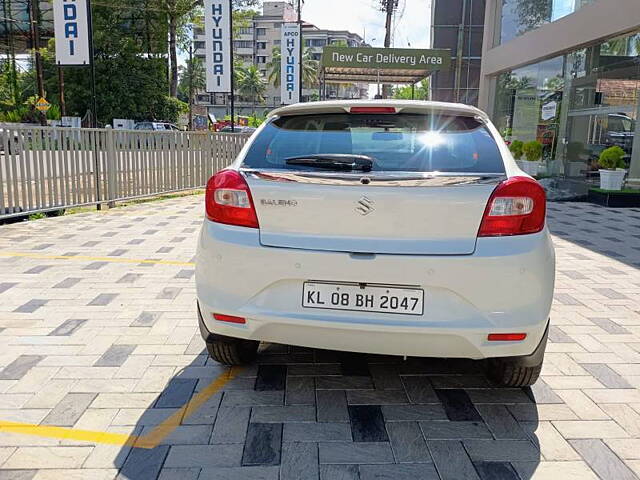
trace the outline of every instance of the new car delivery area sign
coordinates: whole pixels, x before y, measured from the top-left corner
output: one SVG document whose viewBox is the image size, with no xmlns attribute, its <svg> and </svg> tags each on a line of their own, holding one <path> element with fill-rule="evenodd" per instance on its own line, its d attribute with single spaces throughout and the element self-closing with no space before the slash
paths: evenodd
<svg viewBox="0 0 640 480">
<path fill-rule="evenodd" d="M 451 52 L 446 49 L 417 49 L 373 48 L 366 47 L 358 48 L 326 46 L 323 50 L 321 65 L 325 81 L 356 81 L 371 82 L 380 81 L 390 83 L 415 83 L 435 71 L 449 69 L 451 62 Z"/>
<path fill-rule="evenodd" d="M 89 33 L 87 0 L 53 0 L 54 25 L 56 49 L 56 60 L 58 65 L 68 66 L 87 65 L 90 63 Z"/>
</svg>

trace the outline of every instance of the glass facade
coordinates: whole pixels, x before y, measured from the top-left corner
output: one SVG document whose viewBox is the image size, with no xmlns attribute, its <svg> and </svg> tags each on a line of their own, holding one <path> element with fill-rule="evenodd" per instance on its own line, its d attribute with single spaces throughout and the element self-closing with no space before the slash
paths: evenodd
<svg viewBox="0 0 640 480">
<path fill-rule="evenodd" d="M 596 0 L 503 0 L 502 10 L 500 44 L 506 42 L 517 37 L 546 23 L 552 22 L 572 13 L 586 5 L 594 2 Z"/>
<path fill-rule="evenodd" d="M 433 7 L 433 48 L 451 49 L 452 59 L 451 68 L 446 71 L 434 72 L 431 78 L 432 99 L 439 101 L 459 102 L 474 105 L 478 104 L 478 95 L 484 24 L 485 0 L 435 0 Z"/>
<path fill-rule="evenodd" d="M 497 79 L 494 114 L 494 122 L 507 142 L 537 140 L 543 144 L 543 158 L 538 170 L 538 175 L 546 185 L 552 198 L 573 198 L 585 195 L 589 187 L 599 182 L 597 160 L 603 149 L 616 145 L 623 148 L 630 178 L 640 178 L 640 124 L 637 120 L 640 114 L 640 33 L 617 38 L 502 74 Z"/>
</svg>

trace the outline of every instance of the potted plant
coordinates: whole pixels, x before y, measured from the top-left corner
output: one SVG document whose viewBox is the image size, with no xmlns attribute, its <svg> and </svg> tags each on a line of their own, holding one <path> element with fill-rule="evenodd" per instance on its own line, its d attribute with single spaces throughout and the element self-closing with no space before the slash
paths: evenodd
<svg viewBox="0 0 640 480">
<path fill-rule="evenodd" d="M 523 144 L 522 150 L 524 155 L 526 159 L 526 162 L 523 162 L 521 167 L 524 172 L 532 176 L 537 175 L 540 166 L 539 161 L 542 157 L 543 147 L 539 141 L 535 140 Z"/>
<path fill-rule="evenodd" d="M 523 142 L 519 140 L 514 140 L 510 143 L 509 147 L 509 151 L 510 150 L 513 156 L 516 161 L 520 160 L 523 154 L 522 148 L 523 146 Z"/>
<path fill-rule="evenodd" d="M 524 144 L 521 140 L 513 140 L 509 146 L 510 151 L 516 162 L 516 163 L 521 170 L 523 170 L 527 167 L 524 165 L 525 161 L 521 160 L 522 158 L 523 152 L 522 148 Z"/>
<path fill-rule="evenodd" d="M 600 188 L 604 190 L 612 190 L 617 191 L 621 190 L 626 172 L 623 158 L 625 154 L 624 150 L 618 146 L 614 146 L 606 149 L 601 152 L 598 163 L 600 167 Z"/>
</svg>

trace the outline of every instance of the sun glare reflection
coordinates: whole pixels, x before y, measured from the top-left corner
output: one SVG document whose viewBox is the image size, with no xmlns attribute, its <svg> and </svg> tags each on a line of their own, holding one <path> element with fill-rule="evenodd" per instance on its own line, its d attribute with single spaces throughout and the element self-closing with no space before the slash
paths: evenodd
<svg viewBox="0 0 640 480">
<path fill-rule="evenodd" d="M 419 141 L 425 145 L 425 146 L 433 148 L 442 144 L 445 142 L 444 136 L 440 132 L 436 131 L 429 131 L 419 136 Z"/>
</svg>

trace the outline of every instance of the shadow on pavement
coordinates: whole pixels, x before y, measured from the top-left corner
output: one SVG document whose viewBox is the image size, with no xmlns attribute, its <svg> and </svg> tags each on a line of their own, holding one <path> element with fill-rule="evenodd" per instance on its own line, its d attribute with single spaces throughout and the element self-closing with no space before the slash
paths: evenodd
<svg viewBox="0 0 640 480">
<path fill-rule="evenodd" d="M 389 357 L 271 345 L 262 345 L 257 363 L 243 369 L 216 393 L 208 397 L 199 408 L 184 415 L 180 425 L 153 448 L 122 447 L 114 463 L 120 470 L 118 478 L 131 480 L 260 479 L 344 479 L 403 478 L 510 479 L 528 480 L 541 462 L 537 436 L 539 403 L 557 403 L 558 399 L 542 381 L 531 389 L 508 389 L 492 387 L 482 372 L 482 363 L 472 361 Z M 202 400 L 201 392 L 210 392 L 212 382 L 230 370 L 214 362 L 203 352 L 174 377 L 136 423 L 135 433 L 146 436 L 193 398 Z"/>
<path fill-rule="evenodd" d="M 553 202 L 548 204 L 548 222 L 552 235 L 623 263 L 635 268 L 640 268 L 640 208 L 608 208 L 585 202 Z M 577 261 L 576 266 L 577 276 L 581 276 L 579 265 L 579 260 L 586 260 L 585 256 L 576 251 L 566 253 Z"/>
</svg>

